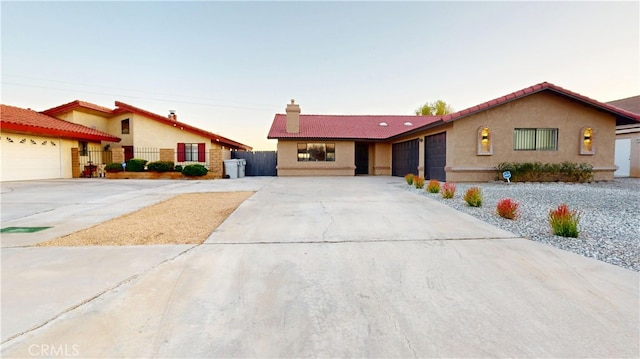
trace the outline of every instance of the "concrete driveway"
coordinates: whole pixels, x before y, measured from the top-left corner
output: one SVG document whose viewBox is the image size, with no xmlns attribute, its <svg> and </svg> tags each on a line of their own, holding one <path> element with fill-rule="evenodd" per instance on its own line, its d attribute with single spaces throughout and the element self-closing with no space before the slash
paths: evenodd
<svg viewBox="0 0 640 359">
<path fill-rule="evenodd" d="M 64 356 L 97 357 L 553 357 L 639 357 L 639 273 L 520 238 L 419 195 L 403 190 L 401 178 L 379 177 L 346 178 L 290 178 L 213 181 L 202 184 L 169 183 L 130 190 L 140 195 L 137 203 L 151 203 L 157 197 L 187 191 L 254 188 L 260 190 L 246 201 L 201 246 L 157 246 L 163 248 L 43 248 L 21 247 L 2 249 L 2 357 Z M 43 293 L 52 296 L 50 300 L 28 300 Z M 136 267 L 129 263 L 136 257 L 144 262 Z M 32 322 L 20 327 L 23 316 Z M 102 205 L 115 205 L 108 198 Z M 3 228 L 5 194 L 3 185 Z"/>
</svg>

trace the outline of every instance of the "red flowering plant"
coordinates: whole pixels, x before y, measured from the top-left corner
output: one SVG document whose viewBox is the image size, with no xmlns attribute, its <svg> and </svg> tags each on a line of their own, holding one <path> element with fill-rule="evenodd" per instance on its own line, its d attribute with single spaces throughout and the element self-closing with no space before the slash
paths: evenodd
<svg viewBox="0 0 640 359">
<path fill-rule="evenodd" d="M 422 177 L 421 177 L 417 176 L 419 177 L 414 177 L 413 181 L 414 187 L 418 189 L 422 189 L 424 187 L 425 179 Z"/>
<path fill-rule="evenodd" d="M 443 184 L 441 192 L 442 197 L 446 199 L 450 199 L 454 197 L 456 189 L 456 187 L 455 183 L 447 182 Z"/>
<path fill-rule="evenodd" d="M 499 216 L 508 219 L 515 219 L 519 215 L 518 211 L 519 203 L 514 201 L 509 198 L 501 199 L 497 204 L 496 211 Z"/>
<path fill-rule="evenodd" d="M 554 234 L 560 236 L 577 238 L 579 233 L 578 226 L 580 218 L 580 214 L 578 211 L 569 209 L 568 205 L 563 203 L 556 208 L 556 209 L 549 212 L 548 218 Z"/>
<path fill-rule="evenodd" d="M 430 193 L 439 193 L 440 191 L 440 182 L 437 180 L 433 179 L 429 181 L 426 190 Z"/>
<path fill-rule="evenodd" d="M 467 190 L 464 195 L 463 198 L 467 203 L 469 206 L 474 207 L 479 207 L 482 205 L 482 201 L 483 201 L 481 189 L 478 187 L 472 187 L 468 189 Z"/>
</svg>

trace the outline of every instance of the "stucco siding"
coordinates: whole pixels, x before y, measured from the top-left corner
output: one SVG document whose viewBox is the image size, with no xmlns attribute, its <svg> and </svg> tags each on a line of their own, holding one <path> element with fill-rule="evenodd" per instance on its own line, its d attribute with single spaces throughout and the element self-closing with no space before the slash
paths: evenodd
<svg viewBox="0 0 640 359">
<path fill-rule="evenodd" d="M 313 140 L 302 140 L 298 141 L 292 140 L 279 140 L 277 147 L 278 152 L 277 157 L 277 172 L 278 176 L 355 176 L 355 144 L 353 141 Z M 297 143 L 304 143 L 312 142 L 327 143 L 335 143 L 335 161 L 302 162 L 297 160 Z"/>
<path fill-rule="evenodd" d="M 372 146 L 373 148 L 373 161 L 370 157 L 370 162 L 373 168 L 371 173 L 375 175 L 384 175 L 388 176 L 391 175 L 392 147 L 390 143 L 376 143 Z"/>
<path fill-rule="evenodd" d="M 502 162 L 531 162 L 554 163 L 566 161 L 591 164 L 595 168 L 594 179 L 599 180 L 613 179 L 615 135 L 615 120 L 613 116 L 551 94 L 539 93 L 453 122 L 453 130 L 448 134 L 447 145 L 447 180 L 462 181 L 491 180 L 495 178 L 495 173 L 487 170 Z M 558 151 L 514 151 L 514 128 L 558 128 Z M 489 127 L 493 149 L 492 155 L 478 155 L 478 131 L 480 127 Z M 593 141 L 596 152 L 592 155 L 580 155 L 581 130 L 585 127 L 591 127 L 594 131 Z"/>
<path fill-rule="evenodd" d="M 99 130 L 99 131 L 112 133 L 108 131 L 108 119 L 104 117 L 79 111 L 72 111 L 56 116 L 57 118 Z"/>
</svg>

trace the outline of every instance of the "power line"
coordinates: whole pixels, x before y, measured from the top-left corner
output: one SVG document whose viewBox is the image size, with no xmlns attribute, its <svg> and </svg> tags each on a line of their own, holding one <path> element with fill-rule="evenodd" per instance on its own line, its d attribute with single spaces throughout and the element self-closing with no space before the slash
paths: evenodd
<svg viewBox="0 0 640 359">
<path fill-rule="evenodd" d="M 111 93 L 92 90 L 81 90 L 51 86 L 35 85 L 21 83 L 1 81 L 2 85 L 18 86 L 22 87 L 39 88 L 71 92 L 103 95 L 116 97 L 119 98 L 128 98 L 148 100 L 164 102 L 197 105 L 221 108 L 230 108 L 256 110 L 271 110 L 274 108 L 263 105 L 248 106 L 224 104 L 216 104 L 209 102 L 203 102 L 187 101 L 163 98 L 145 96 L 125 95 L 118 93 Z M 53 80 L 41 80 L 46 81 L 65 83 L 82 86 L 90 86 L 81 84 L 69 82 Z M 203 97 L 198 97 L 179 95 L 174 95 L 177 97 L 203 99 L 208 99 Z M 118 89 L 118 88 L 103 87 L 101 88 L 112 89 Z M 162 96 L 175 96 L 168 94 L 162 94 Z M 143 93 L 146 91 L 132 90 Z M 121 89 L 127 91 L 131 91 L 131 90 Z M 93 86 L 97 88 L 101 86 Z"/>
</svg>

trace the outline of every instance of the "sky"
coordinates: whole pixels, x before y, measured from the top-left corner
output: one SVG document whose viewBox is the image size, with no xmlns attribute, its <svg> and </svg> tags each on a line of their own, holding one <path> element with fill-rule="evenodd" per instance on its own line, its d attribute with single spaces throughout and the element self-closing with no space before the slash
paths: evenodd
<svg viewBox="0 0 640 359">
<path fill-rule="evenodd" d="M 300 105 L 302 114 L 412 115 L 424 102 L 442 99 L 458 111 L 545 81 L 603 102 L 640 95 L 640 2 L 327 2 L 212 2 L 13 2 L 1 1 L 1 103 L 40 111 L 79 99 L 114 109 L 117 100 L 164 116 L 175 109 L 179 120 L 262 150 L 274 150 L 277 142 L 266 138 L 275 114 L 283 112 L 292 98 Z"/>
</svg>

